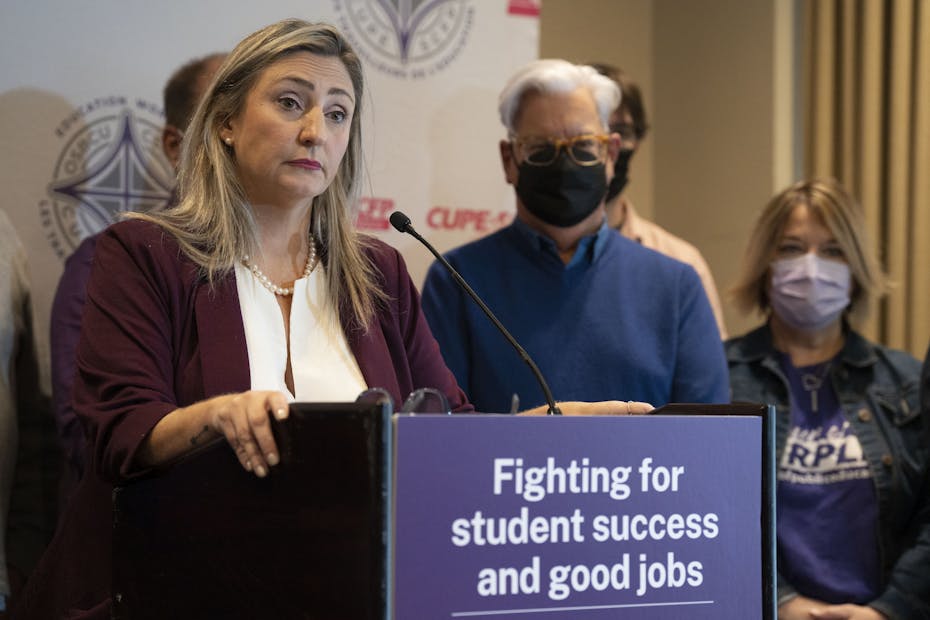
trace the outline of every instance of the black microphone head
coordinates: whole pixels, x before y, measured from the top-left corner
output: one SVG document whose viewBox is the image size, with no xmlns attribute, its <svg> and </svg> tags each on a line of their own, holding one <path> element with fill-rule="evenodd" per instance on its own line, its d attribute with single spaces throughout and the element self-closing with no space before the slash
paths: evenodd
<svg viewBox="0 0 930 620">
<path fill-rule="evenodd" d="M 406 233 L 411 225 L 411 219 L 402 212 L 398 211 L 394 211 L 389 218 L 390 222 L 395 229 L 402 233 Z"/>
</svg>

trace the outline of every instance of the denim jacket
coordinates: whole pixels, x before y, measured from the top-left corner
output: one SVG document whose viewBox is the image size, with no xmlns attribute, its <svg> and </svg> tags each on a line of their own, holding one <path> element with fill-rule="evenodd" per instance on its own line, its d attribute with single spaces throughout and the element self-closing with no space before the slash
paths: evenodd
<svg viewBox="0 0 930 620">
<path fill-rule="evenodd" d="M 852 330 L 847 330 L 844 346 L 829 374 L 846 417 L 858 436 L 865 457 L 870 467 L 878 501 L 880 562 L 884 591 L 869 605 L 895 620 L 930 619 L 930 409 L 920 410 L 920 363 L 909 354 L 871 343 Z M 789 384 L 782 371 L 767 325 L 726 343 L 732 400 L 766 403 L 776 405 L 776 460 L 783 452 L 789 425 Z M 796 594 L 794 587 L 778 575 L 778 599 L 780 604 Z"/>
</svg>

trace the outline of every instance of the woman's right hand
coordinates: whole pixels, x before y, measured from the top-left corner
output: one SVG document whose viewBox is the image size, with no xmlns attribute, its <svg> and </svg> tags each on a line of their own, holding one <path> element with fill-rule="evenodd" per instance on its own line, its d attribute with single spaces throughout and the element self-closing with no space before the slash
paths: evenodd
<svg viewBox="0 0 930 620">
<path fill-rule="evenodd" d="M 261 478 L 266 476 L 270 468 L 280 463 L 280 456 L 273 436 L 269 414 L 281 421 L 287 417 L 289 409 L 287 397 L 283 393 L 274 391 L 248 391 L 241 393 L 225 395 L 206 400 L 204 404 L 208 407 L 206 414 L 209 425 L 216 432 L 224 436 L 244 468 Z"/>
<path fill-rule="evenodd" d="M 219 435 L 225 438 L 243 467 L 261 477 L 266 476 L 270 468 L 280 462 L 280 455 L 274 440 L 269 413 L 279 420 L 285 419 L 289 411 L 289 402 L 285 394 L 275 391 L 247 391 L 218 396 L 172 411 L 157 423 L 141 446 L 136 458 L 140 465 L 147 467 L 165 465 L 210 441 Z"/>
</svg>

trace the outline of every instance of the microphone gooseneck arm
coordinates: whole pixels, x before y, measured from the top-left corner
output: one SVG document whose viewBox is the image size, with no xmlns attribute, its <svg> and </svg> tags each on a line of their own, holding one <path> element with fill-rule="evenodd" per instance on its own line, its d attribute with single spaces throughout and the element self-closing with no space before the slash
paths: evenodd
<svg viewBox="0 0 930 620">
<path fill-rule="evenodd" d="M 516 351 L 532 372 L 543 392 L 548 406 L 548 415 L 562 415 L 541 372 L 530 356 L 509 332 L 472 288 L 442 255 L 423 237 L 412 226 L 410 218 L 400 211 L 394 211 L 390 217 L 390 222 L 395 229 L 402 233 L 410 234 L 429 250 L 450 274 L 462 289 L 468 294 Z"/>
</svg>

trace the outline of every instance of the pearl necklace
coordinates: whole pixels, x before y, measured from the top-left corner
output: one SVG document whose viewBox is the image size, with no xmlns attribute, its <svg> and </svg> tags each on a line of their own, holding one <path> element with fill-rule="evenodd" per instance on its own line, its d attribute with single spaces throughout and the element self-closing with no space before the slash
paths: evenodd
<svg viewBox="0 0 930 620">
<path fill-rule="evenodd" d="M 243 257 L 242 264 L 249 269 L 253 276 L 267 289 L 276 295 L 283 296 L 291 296 L 294 292 L 294 287 L 281 287 L 272 282 L 268 276 L 261 271 L 256 263 L 249 263 L 249 255 Z M 308 278 L 317 264 L 317 253 L 316 244 L 311 236 L 309 243 L 309 248 L 307 262 L 300 278 Z"/>
</svg>

